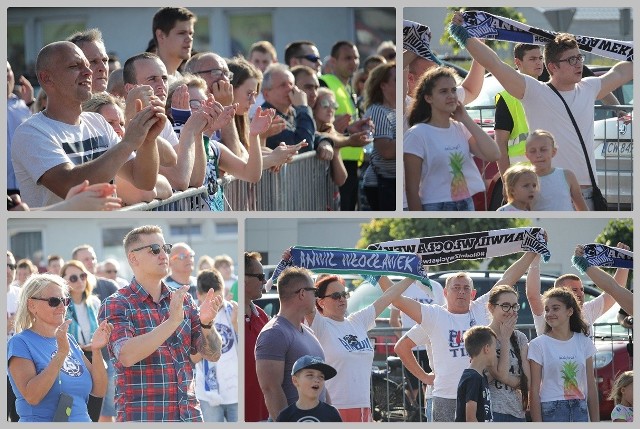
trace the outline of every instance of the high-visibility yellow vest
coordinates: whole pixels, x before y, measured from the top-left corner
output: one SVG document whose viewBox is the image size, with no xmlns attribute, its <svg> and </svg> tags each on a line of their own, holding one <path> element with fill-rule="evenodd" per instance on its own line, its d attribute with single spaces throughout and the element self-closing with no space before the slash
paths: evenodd
<svg viewBox="0 0 640 429">
<path fill-rule="evenodd" d="M 521 101 L 514 97 L 505 90 L 495 95 L 496 104 L 501 96 L 506 104 L 513 121 L 513 128 L 509 136 L 508 147 L 508 154 L 511 165 L 521 162 L 529 163 L 525 155 L 526 149 L 526 142 L 529 132 L 528 125 L 523 107 Z"/>
<path fill-rule="evenodd" d="M 329 74 L 325 74 L 320 77 L 334 94 L 339 108 L 336 111 L 336 115 L 349 114 L 353 120 L 357 119 L 357 108 L 354 103 L 352 96 L 341 81 L 335 75 Z M 358 161 L 360 165 L 364 159 L 364 150 L 360 147 L 344 147 L 340 149 L 340 154 L 343 160 L 354 161 Z"/>
</svg>

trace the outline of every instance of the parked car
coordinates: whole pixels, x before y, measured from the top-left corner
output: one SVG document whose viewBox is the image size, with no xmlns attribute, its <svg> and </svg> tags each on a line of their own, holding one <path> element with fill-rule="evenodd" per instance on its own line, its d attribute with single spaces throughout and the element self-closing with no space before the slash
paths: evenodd
<svg viewBox="0 0 640 429">
<path fill-rule="evenodd" d="M 594 343 L 597 350 L 594 360 L 594 366 L 596 373 L 597 388 L 599 399 L 600 418 L 604 420 L 610 419 L 611 412 L 615 404 L 607 398 L 615 380 L 620 373 L 633 369 L 632 346 L 632 331 L 623 327 L 618 323 L 617 318 L 620 306 L 616 304 L 597 319 L 594 325 Z"/>
<path fill-rule="evenodd" d="M 631 114 L 622 119 L 618 119 L 615 111 L 609 108 L 601 107 L 603 103 L 597 100 L 594 118 L 594 128 L 596 171 L 599 185 L 612 210 L 631 210 L 632 206 L 633 137 L 631 119 Z M 485 129 L 488 135 L 494 136 L 495 112 L 495 95 L 504 89 L 494 76 L 487 74 L 478 98 L 466 106 L 470 116 Z M 476 158 L 476 163 L 485 182 L 486 192 L 474 195 L 475 210 L 496 210 L 502 203 L 502 186 L 496 162 L 488 163 Z M 613 93 L 628 113 L 632 112 L 633 98 L 633 80 L 617 88 Z M 597 77 L 605 73 L 611 68 L 606 66 L 588 66 Z"/>
</svg>

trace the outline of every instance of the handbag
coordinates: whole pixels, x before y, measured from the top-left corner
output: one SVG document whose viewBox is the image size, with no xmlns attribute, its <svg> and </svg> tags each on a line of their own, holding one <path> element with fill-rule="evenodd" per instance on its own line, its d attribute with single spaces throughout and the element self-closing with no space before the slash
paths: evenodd
<svg viewBox="0 0 640 429">
<path fill-rule="evenodd" d="M 575 119 L 567 103 L 559 92 L 550 82 L 546 84 L 556 93 L 563 103 L 571 120 L 581 144 L 586 161 L 592 186 L 592 198 L 594 206 L 594 210 L 599 211 L 608 211 L 608 204 L 599 187 L 597 186 L 585 144 L 581 133 L 578 127 Z"/>
</svg>

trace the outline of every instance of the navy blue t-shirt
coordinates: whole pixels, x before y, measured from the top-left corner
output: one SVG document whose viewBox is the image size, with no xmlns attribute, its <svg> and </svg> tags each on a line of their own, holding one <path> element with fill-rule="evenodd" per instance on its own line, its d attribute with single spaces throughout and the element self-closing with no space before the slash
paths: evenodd
<svg viewBox="0 0 640 429">
<path fill-rule="evenodd" d="M 490 398 L 490 394 L 487 377 L 471 368 L 468 368 L 463 371 L 457 390 L 457 398 L 455 420 L 457 422 L 466 422 L 466 405 L 468 401 L 473 401 L 477 403 L 476 416 L 478 422 L 493 421 Z"/>
</svg>

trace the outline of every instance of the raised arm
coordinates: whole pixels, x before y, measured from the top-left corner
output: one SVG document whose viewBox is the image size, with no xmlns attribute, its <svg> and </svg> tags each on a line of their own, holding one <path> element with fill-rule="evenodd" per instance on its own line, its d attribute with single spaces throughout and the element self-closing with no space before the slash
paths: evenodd
<svg viewBox="0 0 640 429">
<path fill-rule="evenodd" d="M 540 255 L 536 255 L 530 266 L 527 274 L 525 290 L 528 302 L 532 313 L 537 316 L 541 316 L 543 314 L 544 308 L 542 301 L 541 292 L 540 269 Z"/>
<path fill-rule="evenodd" d="M 476 99 L 480 93 L 483 85 L 484 80 L 485 68 L 480 64 L 477 61 L 473 60 L 469 71 L 467 75 L 463 81 L 461 85 L 465 90 L 465 97 L 464 104 L 466 105 L 470 103 Z"/>
<path fill-rule="evenodd" d="M 601 81 L 601 88 L 597 98 L 599 99 L 605 96 L 609 93 L 615 90 L 615 89 L 628 82 L 633 78 L 633 62 L 625 61 L 615 64 L 607 73 L 600 77 Z"/>
<path fill-rule="evenodd" d="M 399 310 L 407 314 L 411 318 L 418 323 L 422 323 L 421 304 L 412 299 L 400 295 L 390 301 Z M 379 284 L 382 290 L 386 293 L 386 291 L 394 286 L 387 276 L 382 276 L 379 281 Z M 408 287 L 411 282 L 402 289 L 403 292 Z M 395 286 L 400 285 L 404 280 L 408 279 L 404 279 Z"/>
<path fill-rule="evenodd" d="M 535 258 L 537 254 L 533 252 L 525 252 L 522 256 L 511 265 L 503 274 L 496 284 L 497 285 L 508 285 L 514 287 L 519 279 L 524 275 L 531 263 Z"/>
<path fill-rule="evenodd" d="M 383 295 L 374 301 L 374 306 L 377 317 L 391 304 L 391 302 L 399 298 L 404 291 L 415 281 L 410 278 L 405 278 L 400 281 L 394 284 L 390 287 L 384 291 Z"/>
<path fill-rule="evenodd" d="M 478 39 L 467 35 L 466 43 L 463 39 L 465 47 L 474 60 L 476 61 L 488 71 L 492 73 L 509 93 L 518 99 L 523 99 L 525 88 L 525 80 L 523 76 L 509 65 L 503 62 L 493 50 Z M 457 11 L 452 20 L 452 29 L 460 28 L 460 30 L 463 34 L 467 31 L 461 26 L 462 22 L 462 15 Z"/>
</svg>

